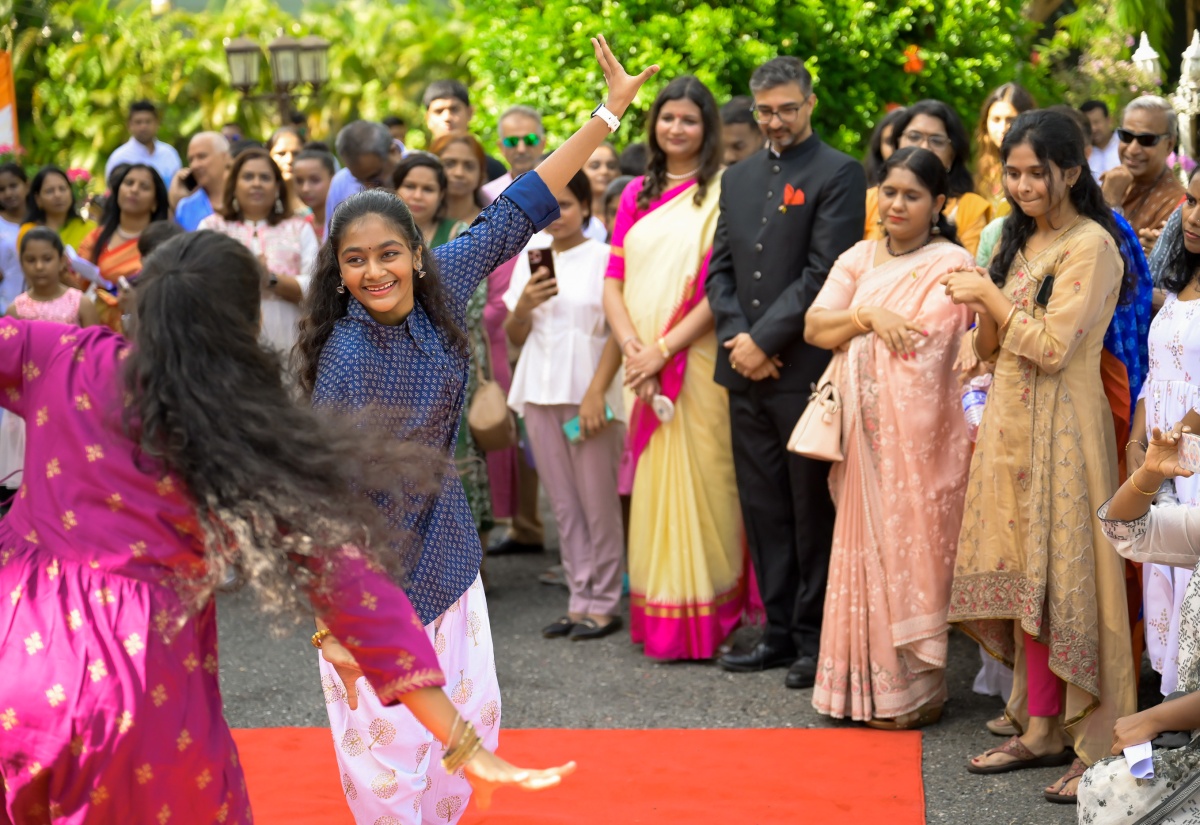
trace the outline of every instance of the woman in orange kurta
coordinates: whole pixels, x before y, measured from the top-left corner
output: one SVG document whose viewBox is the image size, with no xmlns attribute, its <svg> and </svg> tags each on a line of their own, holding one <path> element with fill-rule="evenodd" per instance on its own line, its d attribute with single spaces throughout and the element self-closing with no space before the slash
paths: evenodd
<svg viewBox="0 0 1200 825">
<path fill-rule="evenodd" d="M 138 248 L 138 240 L 143 230 L 154 221 L 165 220 L 169 217 L 166 189 L 156 170 L 146 164 L 134 164 L 115 171 L 111 180 L 112 190 L 107 200 L 101 225 L 91 232 L 80 245 L 79 255 L 97 265 L 100 278 L 107 282 L 97 292 L 97 304 L 103 323 L 120 332 L 120 312 L 117 306 L 116 285 L 119 278 L 132 276 L 141 270 L 141 258 Z M 86 284 L 74 284 L 86 289 Z"/>
</svg>

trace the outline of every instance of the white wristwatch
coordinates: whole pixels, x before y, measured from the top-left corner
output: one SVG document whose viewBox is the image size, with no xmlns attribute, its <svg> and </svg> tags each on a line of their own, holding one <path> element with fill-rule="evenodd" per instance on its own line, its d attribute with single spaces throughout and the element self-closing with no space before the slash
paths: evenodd
<svg viewBox="0 0 1200 825">
<path fill-rule="evenodd" d="M 604 104 L 600 104 L 592 113 L 591 117 L 600 117 L 607 125 L 611 133 L 614 132 L 619 128 L 621 122 L 619 118 L 606 108 Z"/>
</svg>

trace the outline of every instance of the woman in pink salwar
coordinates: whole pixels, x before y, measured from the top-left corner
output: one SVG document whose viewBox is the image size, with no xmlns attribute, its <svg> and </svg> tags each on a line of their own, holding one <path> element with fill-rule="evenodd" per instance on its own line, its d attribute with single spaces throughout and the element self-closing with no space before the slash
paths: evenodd
<svg viewBox="0 0 1200 825">
<path fill-rule="evenodd" d="M 850 717 L 884 729 L 918 727 L 938 720 L 946 696 L 947 614 L 970 452 L 954 362 L 973 313 L 951 302 L 938 280 L 948 272 L 973 265 L 972 257 L 958 244 L 942 212 L 947 177 L 940 161 L 927 150 L 908 147 L 890 156 L 881 173 L 879 215 L 885 230 L 884 240 L 864 240 L 839 257 L 805 319 L 805 337 L 811 344 L 839 351 L 834 360 L 843 407 L 843 461 L 834 465 L 830 481 L 837 509 L 813 703 L 819 713 L 839 718 Z"/>
<path fill-rule="evenodd" d="M 277 356 L 258 347 L 262 271 L 249 251 L 230 238 L 204 231 L 174 239 L 148 258 L 137 288 L 139 324 L 132 344 L 107 329 L 0 319 L 0 404 L 28 421 L 25 478 L 9 515 L 0 523 L 0 709 L 0 823 L 26 825 L 119 822 L 123 825 L 245 825 L 253 820 L 236 748 L 221 712 L 214 591 L 231 566 L 238 568 L 266 611 L 316 613 L 352 652 L 383 702 L 404 704 L 443 741 L 465 741 L 453 707 L 440 687 L 446 681 L 410 603 L 392 579 L 398 557 L 374 505 L 351 482 L 429 484 L 414 474 L 414 454 L 352 428 L 331 426 L 312 411 L 289 403 Z M 474 782 L 540 785 L 557 783 L 560 772 L 519 772 L 484 751 L 464 766 Z"/>
<path fill-rule="evenodd" d="M 616 219 L 604 300 L 609 323 L 624 355 L 630 430 L 619 483 L 622 493 L 632 492 L 628 547 L 631 600 L 631 637 L 655 659 L 707 659 L 737 626 L 746 600 L 740 511 L 734 475 L 727 392 L 713 381 L 717 345 L 704 285 L 719 209 L 721 144 L 719 116 L 711 93 L 696 77 L 685 76 L 674 80 L 658 95 L 650 114 L 648 174 L 633 180 L 622 194 Z M 674 416 L 661 422 L 651 404 L 659 394 L 673 402 Z"/>
</svg>

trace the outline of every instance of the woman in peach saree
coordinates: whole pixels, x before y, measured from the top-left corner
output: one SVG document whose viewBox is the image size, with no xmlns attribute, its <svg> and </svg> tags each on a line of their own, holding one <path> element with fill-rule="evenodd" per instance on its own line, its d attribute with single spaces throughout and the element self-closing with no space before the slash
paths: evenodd
<svg viewBox="0 0 1200 825">
<path fill-rule="evenodd" d="M 884 166 L 878 204 L 886 238 L 859 242 L 838 259 L 806 317 L 806 338 L 815 345 L 840 350 L 834 357 L 843 408 L 843 461 L 834 464 L 829 481 L 837 509 L 813 703 L 817 712 L 838 718 L 849 717 L 886 729 L 917 727 L 937 720 L 946 697 L 947 615 L 970 453 L 954 360 L 973 313 L 952 303 L 938 281 L 949 272 L 974 265 L 970 254 L 958 244 L 941 210 L 945 200 L 945 171 L 932 152 L 917 148 L 899 150 Z"/>
</svg>

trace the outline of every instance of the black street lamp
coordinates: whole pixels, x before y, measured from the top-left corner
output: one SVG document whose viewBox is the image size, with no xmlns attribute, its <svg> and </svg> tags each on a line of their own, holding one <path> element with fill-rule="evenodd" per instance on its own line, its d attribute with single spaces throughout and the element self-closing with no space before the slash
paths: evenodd
<svg viewBox="0 0 1200 825">
<path fill-rule="evenodd" d="M 282 34 L 267 46 L 274 90 L 272 94 L 251 94 L 259 81 L 262 50 L 258 43 L 244 36 L 228 41 L 224 44 L 230 71 L 231 84 L 247 100 L 274 99 L 278 105 L 280 123 L 288 126 L 293 105 L 292 93 L 299 85 L 309 85 L 314 93 L 328 80 L 328 41 L 313 34 L 299 40 Z"/>
</svg>

